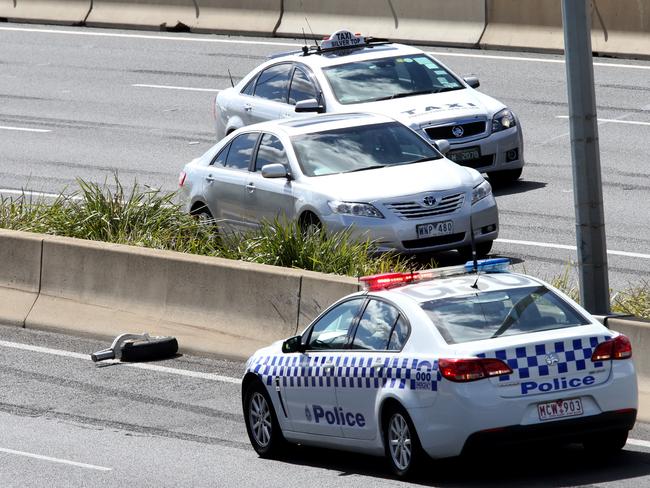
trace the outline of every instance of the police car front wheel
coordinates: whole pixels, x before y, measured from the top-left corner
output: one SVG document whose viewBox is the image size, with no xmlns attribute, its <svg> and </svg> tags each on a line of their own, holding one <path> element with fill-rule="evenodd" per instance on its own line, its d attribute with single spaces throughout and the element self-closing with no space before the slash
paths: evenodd
<svg viewBox="0 0 650 488">
<path fill-rule="evenodd" d="M 385 417 L 384 430 L 384 440 L 386 455 L 393 473 L 400 477 L 409 477 L 415 473 L 423 461 L 425 456 L 420 445 L 413 423 L 407 413 L 401 406 L 391 406 Z"/>
<path fill-rule="evenodd" d="M 260 383 L 256 381 L 248 386 L 245 394 L 244 405 L 245 410 L 244 414 L 248 436 L 252 445 L 255 450 L 261 457 L 268 458 L 278 457 L 281 454 L 283 445 L 285 441 L 278 423 L 272 403 L 265 389 Z"/>
</svg>

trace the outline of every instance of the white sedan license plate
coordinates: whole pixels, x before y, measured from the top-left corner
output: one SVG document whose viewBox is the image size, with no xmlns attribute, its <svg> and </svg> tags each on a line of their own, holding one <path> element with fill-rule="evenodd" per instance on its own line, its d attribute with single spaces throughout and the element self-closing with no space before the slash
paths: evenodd
<svg viewBox="0 0 650 488">
<path fill-rule="evenodd" d="M 480 155 L 480 151 L 479 147 L 471 147 L 465 149 L 450 151 L 446 154 L 447 158 L 457 163 L 461 163 L 474 160 L 479 159 Z"/>
<path fill-rule="evenodd" d="M 416 229 L 418 238 L 422 238 L 429 237 L 452 234 L 453 232 L 453 221 L 445 221 L 441 222 L 416 225 Z"/>
<path fill-rule="evenodd" d="M 567 417 L 579 416 L 584 413 L 581 398 L 574 398 L 572 399 L 560 400 L 538 404 L 537 407 L 539 418 L 541 421 Z"/>
</svg>

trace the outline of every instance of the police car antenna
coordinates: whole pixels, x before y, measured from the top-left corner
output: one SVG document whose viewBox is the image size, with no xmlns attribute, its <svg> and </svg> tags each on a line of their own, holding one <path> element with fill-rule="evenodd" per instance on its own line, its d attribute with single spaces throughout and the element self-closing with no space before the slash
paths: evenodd
<svg viewBox="0 0 650 488">
<path fill-rule="evenodd" d="M 234 88 L 234 84 L 231 72 L 230 71 L 228 67 L 228 72 L 232 88 L 233 86 Z"/>
</svg>

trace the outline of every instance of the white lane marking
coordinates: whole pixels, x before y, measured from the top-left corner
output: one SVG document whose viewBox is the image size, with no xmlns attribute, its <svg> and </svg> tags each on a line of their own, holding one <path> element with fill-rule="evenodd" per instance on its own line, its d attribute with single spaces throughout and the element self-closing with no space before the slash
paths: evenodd
<svg viewBox="0 0 650 488">
<path fill-rule="evenodd" d="M 515 240 L 498 238 L 495 242 L 500 243 L 528 246 L 559 249 L 577 251 L 577 246 L 559 244 L 530 241 Z M 607 254 L 628 257 L 646 259 L 650 259 L 650 254 L 646 254 L 613 250 L 607 250 Z"/>
<path fill-rule="evenodd" d="M 637 125 L 650 126 L 650 122 L 632 121 L 616 119 L 609 119 L 599 118 L 596 120 L 600 123 L 613 123 L 622 124 Z M 564 119 L 569 119 L 569 116 L 559 115 L 555 118 Z"/>
<path fill-rule="evenodd" d="M 148 370 L 207 380 L 238 384 L 242 383 L 240 379 L 221 375 L 179 369 L 156 365 L 140 363 L 120 363 L 122 366 L 139 369 Z M 6 341 L 0 341 L 0 347 L 4 347 L 58 356 L 91 361 L 90 354 L 84 354 L 62 350 Z M 103 361 L 102 364 L 109 363 L 119 363 L 118 361 Z"/>
<path fill-rule="evenodd" d="M 534 62 L 549 63 L 564 64 L 564 59 L 552 59 L 540 58 L 522 57 L 506 56 L 482 54 L 454 53 L 446 52 L 428 52 L 435 56 L 445 56 L 460 57 L 477 58 L 503 60 L 513 61 Z M 617 63 L 613 63 L 593 62 L 594 66 L 604 67 L 623 68 L 635 69 L 650 70 L 650 65 L 636 65 Z"/>
<path fill-rule="evenodd" d="M 12 195 L 33 197 L 46 198 L 57 198 L 62 196 L 61 194 L 57 194 L 51 193 L 26 190 L 6 189 L 0 188 L 0 194 L 5 194 Z M 83 198 L 79 196 L 68 196 L 62 195 L 66 198 L 72 200 L 80 200 Z"/>
<path fill-rule="evenodd" d="M 41 455 L 20 451 L 4 448 L 0 448 L 0 452 L 32 458 L 46 461 L 69 465 L 83 468 L 96 470 L 101 471 L 112 471 L 112 468 L 77 462 L 69 460 Z"/>
<path fill-rule="evenodd" d="M 25 132 L 44 133 L 48 133 L 52 131 L 50 130 L 40 129 L 26 128 L 18 127 L 4 126 L 0 126 L 0 130 L 19 131 Z"/>
<path fill-rule="evenodd" d="M 83 31 L 75 31 L 52 29 L 41 29 L 29 28 L 7 27 L 2 26 L 0 31 L 16 31 L 53 34 L 103 37 L 124 38 L 130 38 L 154 40 L 159 40 L 189 42 L 217 43 L 230 44 L 262 45 L 300 47 L 304 44 L 276 42 L 218 39 L 202 37 L 184 37 L 176 36 L 146 35 L 118 33 Z"/>
<path fill-rule="evenodd" d="M 641 440 L 635 439 L 628 439 L 627 442 L 628 445 L 650 448 L 650 442 L 648 441 Z"/>
<path fill-rule="evenodd" d="M 146 35 L 100 32 L 76 31 L 47 29 L 24 28 L 3 26 L 0 31 L 16 31 L 68 35 L 145 39 L 188 42 L 256 45 L 279 46 L 285 46 L 299 48 L 303 46 L 303 43 L 295 43 L 239 40 L 227 39 L 216 39 L 201 37 L 184 37 L 153 35 Z M 441 52 L 430 52 L 430 54 L 438 56 L 448 56 L 491 59 L 511 61 L 537 62 L 548 63 L 564 63 L 564 59 L 550 59 L 526 57 L 502 56 L 497 55 Z M 650 70 L 650 65 L 636 65 L 617 63 L 610 63 L 594 62 L 593 66 L 632 69 Z"/>
<path fill-rule="evenodd" d="M 220 89 L 198 88 L 189 87 L 173 86 L 163 85 L 141 84 L 133 84 L 130 86 L 137 87 L 149 88 L 162 89 L 179 90 L 186 91 L 209 92 L 220 92 Z"/>
</svg>

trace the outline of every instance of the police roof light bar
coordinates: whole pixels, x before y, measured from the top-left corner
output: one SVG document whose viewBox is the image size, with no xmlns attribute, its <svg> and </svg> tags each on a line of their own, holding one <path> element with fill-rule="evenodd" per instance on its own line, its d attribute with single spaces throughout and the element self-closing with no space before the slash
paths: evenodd
<svg viewBox="0 0 650 488">
<path fill-rule="evenodd" d="M 402 286 L 413 283 L 457 275 L 467 274 L 475 272 L 475 263 L 469 260 L 466 264 L 462 265 L 409 272 L 384 273 L 368 276 L 360 277 L 359 281 L 362 285 L 363 289 L 367 291 L 375 291 Z M 491 273 L 506 272 L 510 263 L 510 258 L 494 258 L 479 260 L 476 263 L 476 269 L 485 273 Z"/>
</svg>

